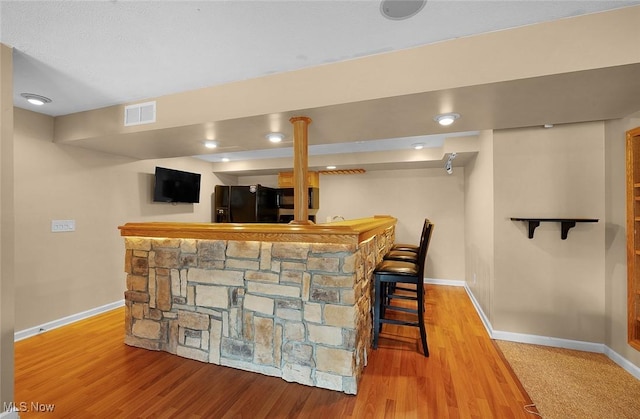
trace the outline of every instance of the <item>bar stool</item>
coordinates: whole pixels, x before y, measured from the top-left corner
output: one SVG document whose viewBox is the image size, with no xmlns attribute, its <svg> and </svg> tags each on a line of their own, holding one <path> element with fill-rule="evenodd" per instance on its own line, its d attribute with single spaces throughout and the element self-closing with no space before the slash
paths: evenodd
<svg viewBox="0 0 640 419">
<path fill-rule="evenodd" d="M 407 244 L 395 244 L 391 247 L 390 251 L 410 251 L 414 253 L 418 253 L 419 249 L 419 245 Z"/>
<path fill-rule="evenodd" d="M 397 243 L 391 246 L 390 252 L 397 251 L 407 251 L 412 252 L 417 254 L 419 252 L 420 244 L 417 245 L 413 244 Z M 424 222 L 425 224 L 430 221 L 426 218 Z M 424 224 L 423 225 L 423 230 L 424 228 Z M 421 240 L 422 242 L 422 238 L 421 236 Z"/>
<path fill-rule="evenodd" d="M 415 251 L 411 250 L 397 250 L 400 249 L 410 249 L 412 245 L 401 244 L 392 246 L 391 250 L 383 257 L 383 259 L 417 263 L 419 255 L 418 254 L 420 248 L 420 244 L 424 242 L 427 231 L 426 227 L 430 222 L 429 218 L 425 218 L 420 239 L 419 245 L 417 246 Z M 414 288 L 393 284 L 389 284 L 388 290 L 392 295 L 398 290 L 414 292 L 418 291 Z M 394 250 L 397 245 L 398 249 Z"/>
<path fill-rule="evenodd" d="M 423 350 L 425 357 L 429 356 L 424 319 L 424 275 L 427 251 L 433 230 L 433 223 L 425 222 L 418 255 L 417 263 L 391 260 L 382 260 L 374 270 L 374 285 L 375 299 L 373 309 L 374 313 L 373 326 L 374 331 L 373 342 L 373 348 L 377 349 L 379 335 L 383 323 L 419 327 Z M 411 284 L 416 286 L 416 297 L 397 294 L 389 289 L 396 284 Z M 417 320 L 411 321 L 399 320 L 385 317 L 386 310 L 395 310 L 413 314 L 417 316 Z M 418 305 L 414 308 L 397 306 L 390 303 L 393 298 L 408 300 L 416 300 Z"/>
</svg>

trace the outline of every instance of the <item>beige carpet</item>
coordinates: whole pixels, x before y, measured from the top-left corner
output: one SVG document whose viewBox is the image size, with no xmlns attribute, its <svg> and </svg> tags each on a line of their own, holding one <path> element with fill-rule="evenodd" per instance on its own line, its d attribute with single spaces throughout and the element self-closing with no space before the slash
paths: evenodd
<svg viewBox="0 0 640 419">
<path fill-rule="evenodd" d="M 592 418 L 605 419 L 640 418 L 640 381 L 624 370 L 603 354 L 599 354 L 503 341 L 496 342 L 544 419 Z"/>
</svg>

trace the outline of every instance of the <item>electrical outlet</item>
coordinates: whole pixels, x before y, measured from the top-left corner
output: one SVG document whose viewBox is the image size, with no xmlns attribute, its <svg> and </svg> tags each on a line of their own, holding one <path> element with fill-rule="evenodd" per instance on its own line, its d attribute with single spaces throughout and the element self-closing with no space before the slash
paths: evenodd
<svg viewBox="0 0 640 419">
<path fill-rule="evenodd" d="M 75 231 L 75 220 L 52 220 L 51 223 L 51 231 L 54 232 L 68 232 Z"/>
</svg>

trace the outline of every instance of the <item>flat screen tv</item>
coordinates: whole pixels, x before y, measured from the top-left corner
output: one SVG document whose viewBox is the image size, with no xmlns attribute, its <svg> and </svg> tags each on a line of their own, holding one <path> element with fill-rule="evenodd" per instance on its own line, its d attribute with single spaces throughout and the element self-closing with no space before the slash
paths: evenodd
<svg viewBox="0 0 640 419">
<path fill-rule="evenodd" d="M 193 173 L 160 167 L 155 167 L 155 177 L 153 199 L 154 202 L 189 203 L 199 203 L 201 175 L 197 173 Z"/>
</svg>

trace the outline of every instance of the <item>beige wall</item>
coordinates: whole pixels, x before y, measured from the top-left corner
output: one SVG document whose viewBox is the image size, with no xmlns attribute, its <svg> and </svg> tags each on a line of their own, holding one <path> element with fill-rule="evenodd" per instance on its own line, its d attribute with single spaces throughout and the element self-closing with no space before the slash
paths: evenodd
<svg viewBox="0 0 640 419">
<path fill-rule="evenodd" d="M 492 304 L 491 306 L 494 272 L 494 201 L 493 178 L 493 131 L 482 131 L 479 137 L 480 150 L 477 156 L 465 169 L 465 209 L 464 213 L 465 227 L 465 239 L 466 281 L 473 294 L 487 317 L 491 322 Z"/>
<path fill-rule="evenodd" d="M 626 206 L 625 181 L 625 131 L 640 126 L 640 113 L 621 120 L 558 126 L 551 130 L 535 128 L 482 133 L 479 154 L 465 169 L 465 229 L 467 280 L 469 287 L 495 331 L 537 335 L 602 343 L 636 366 L 640 366 L 640 353 L 627 344 Z M 599 224 L 578 226 L 570 230 L 568 240 L 560 241 L 560 226 L 556 224 L 543 224 L 536 230 L 534 238 L 529 241 L 524 223 L 510 221 L 511 216 L 536 216 L 545 217 L 572 216 L 600 218 Z"/>
<path fill-rule="evenodd" d="M 0 401 L 0 403 L 6 403 L 14 401 L 14 364 L 13 360 L 14 348 L 14 265 L 13 257 L 14 253 L 13 241 L 14 237 L 14 227 L 13 218 L 15 209 L 13 195 L 14 190 L 13 179 L 13 130 L 14 126 L 13 103 L 13 76 L 12 49 L 0 43 Z"/>
<path fill-rule="evenodd" d="M 640 127 L 640 112 L 634 117 L 611 121 L 605 123 L 605 240 L 604 244 L 605 252 L 605 291 L 606 295 L 605 306 L 606 345 L 619 354 L 636 365 L 640 367 L 640 353 L 627 344 L 627 274 L 626 251 L 626 181 L 625 158 L 625 132 L 633 128 Z"/>
<path fill-rule="evenodd" d="M 16 331 L 22 330 L 121 300 L 125 289 L 123 264 L 124 244 L 117 227 L 127 222 L 144 221 L 178 221 L 209 222 L 211 218 L 211 195 L 214 184 L 220 183 L 211 172 L 209 163 L 191 158 L 140 161 L 53 143 L 53 119 L 47 116 L 15 108 L 15 169 L 16 237 L 15 241 L 16 265 L 15 296 L 16 307 L 15 324 Z M 156 165 L 202 173 L 201 204 L 172 204 L 151 202 L 153 175 Z M 50 224 L 53 219 L 76 219 L 76 232 L 52 233 Z"/>
<path fill-rule="evenodd" d="M 455 167 L 453 175 L 448 175 L 443 168 L 433 169 L 388 170 L 368 172 L 356 175 L 320 175 L 320 208 L 317 215 L 317 223 L 327 222 L 327 217 L 341 216 L 347 219 L 361 218 L 379 214 L 387 214 L 397 217 L 396 242 L 418 243 L 424 218 L 430 218 L 435 226 L 427 258 L 426 276 L 430 278 L 456 280 L 463 280 L 465 276 L 464 239 L 464 168 Z M 239 177 L 238 184 L 248 184 L 259 183 L 266 186 L 277 186 L 277 176 Z"/>
<path fill-rule="evenodd" d="M 604 235 L 605 231 L 604 192 L 604 123 L 593 122 L 583 124 L 563 125 L 548 129 L 540 127 L 499 131 L 494 132 L 495 275 L 494 279 L 492 325 L 497 330 L 591 342 L 603 343 L 605 330 L 604 313 Z M 593 224 L 580 224 L 570 230 L 567 240 L 561 240 L 559 223 L 543 223 L 536 229 L 534 239 L 527 239 L 527 227 L 523 222 L 511 221 L 509 217 L 529 217 L 556 218 L 598 218 L 600 222 Z"/>
<path fill-rule="evenodd" d="M 435 225 L 427 257 L 426 276 L 430 278 L 457 280 L 464 280 L 464 168 L 454 168 L 453 175 L 448 175 L 443 168 L 406 170 L 374 171 L 358 175 L 331 175 L 321 176 L 321 208 L 318 213 L 319 222 L 327 219 L 325 217 L 341 216 L 346 219 L 366 217 L 375 214 L 388 214 L 397 218 L 396 241 L 407 243 L 418 243 L 424 218 L 429 218 Z"/>
</svg>

